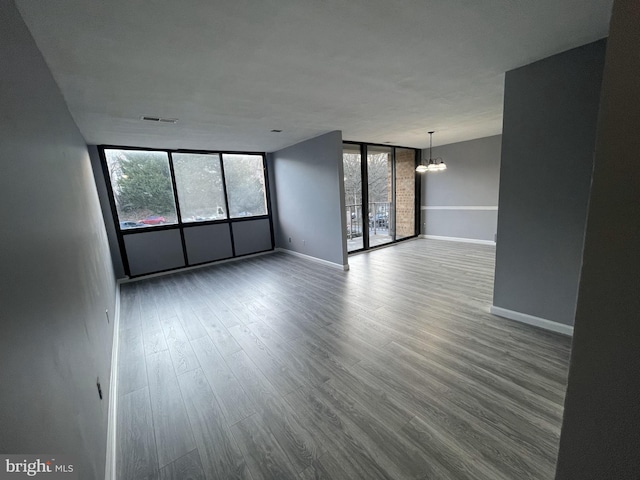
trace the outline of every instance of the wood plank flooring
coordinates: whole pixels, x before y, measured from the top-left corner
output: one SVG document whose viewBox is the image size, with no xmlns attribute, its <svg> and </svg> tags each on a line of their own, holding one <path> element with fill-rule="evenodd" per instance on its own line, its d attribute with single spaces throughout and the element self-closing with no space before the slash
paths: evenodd
<svg viewBox="0 0 640 480">
<path fill-rule="evenodd" d="M 120 480 L 157 479 L 476 479 L 481 480 L 550 479 L 554 477 L 571 339 L 490 315 L 495 247 L 421 239 L 350 257 L 351 270 L 347 272 L 280 253 L 276 253 L 123 285 L 120 327 L 117 476 Z"/>
</svg>

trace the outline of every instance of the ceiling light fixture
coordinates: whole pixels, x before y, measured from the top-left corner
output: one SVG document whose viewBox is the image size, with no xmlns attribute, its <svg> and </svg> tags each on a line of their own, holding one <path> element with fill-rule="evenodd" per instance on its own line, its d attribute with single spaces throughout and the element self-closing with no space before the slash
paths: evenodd
<svg viewBox="0 0 640 480">
<path fill-rule="evenodd" d="M 442 159 L 443 158 L 438 157 L 434 159 L 431 155 L 432 151 L 432 136 L 434 131 L 428 132 L 430 136 L 429 157 L 427 165 L 424 165 L 424 162 L 420 162 L 422 163 L 416 167 L 416 172 L 420 173 L 431 172 L 435 172 L 439 171 L 446 170 L 446 165 Z"/>
</svg>

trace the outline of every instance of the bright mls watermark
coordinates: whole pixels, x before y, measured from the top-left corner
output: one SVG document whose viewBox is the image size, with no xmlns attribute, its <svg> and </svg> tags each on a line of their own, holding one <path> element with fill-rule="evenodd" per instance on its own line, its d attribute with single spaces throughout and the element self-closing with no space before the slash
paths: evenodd
<svg viewBox="0 0 640 480">
<path fill-rule="evenodd" d="M 75 461 L 67 455 L 23 454 L 13 454 L 9 455 L 0 455 L 0 480 L 21 479 L 75 480 L 78 480 L 78 474 Z"/>
</svg>

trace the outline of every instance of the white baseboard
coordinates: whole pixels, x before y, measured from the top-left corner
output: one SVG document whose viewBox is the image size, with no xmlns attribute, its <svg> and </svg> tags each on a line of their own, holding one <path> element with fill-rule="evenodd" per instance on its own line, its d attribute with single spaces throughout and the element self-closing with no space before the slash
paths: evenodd
<svg viewBox="0 0 640 480">
<path fill-rule="evenodd" d="M 495 246 L 496 242 L 488 240 L 477 239 L 458 237 L 441 236 L 420 234 L 418 238 L 432 239 L 436 240 L 451 241 L 469 243 L 477 244 L 490 245 Z"/>
<path fill-rule="evenodd" d="M 116 280 L 115 301 L 113 320 L 113 339 L 112 344 L 111 367 L 109 395 L 107 437 L 106 461 L 105 468 L 105 480 L 116 480 L 117 473 L 116 468 L 117 440 L 116 436 L 117 416 L 117 379 L 118 361 L 119 339 L 120 309 L 121 302 L 120 289 L 121 280 Z"/>
<path fill-rule="evenodd" d="M 345 271 L 349 271 L 349 264 L 344 265 L 332 262 L 298 252 L 278 247 L 274 250 L 281 252 L 289 254 L 312 261 L 336 268 L 339 268 Z"/>
<path fill-rule="evenodd" d="M 569 336 L 573 336 L 574 327 L 556 322 L 515 311 L 502 308 L 491 305 L 490 312 L 495 315 L 530 325 L 547 330 L 553 331 L 559 333 Z"/>
</svg>

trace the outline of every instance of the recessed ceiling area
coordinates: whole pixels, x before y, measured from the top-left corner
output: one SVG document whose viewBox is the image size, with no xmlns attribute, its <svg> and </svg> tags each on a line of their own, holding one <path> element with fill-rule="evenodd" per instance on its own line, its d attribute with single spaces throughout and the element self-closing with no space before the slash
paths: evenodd
<svg viewBox="0 0 640 480">
<path fill-rule="evenodd" d="M 45 58 L 87 143 L 169 148 L 272 151 L 333 130 L 343 130 L 343 139 L 423 148 L 428 146 L 428 131 L 435 130 L 434 146 L 501 133 L 504 72 L 607 36 L 612 0 L 497 0 L 480 2 L 473 0 L 349 0 L 294 0 L 172 1 L 108 0 L 99 2 L 16 0 L 19 10 Z M 141 116 L 180 119 L 176 123 L 142 121 Z"/>
</svg>

